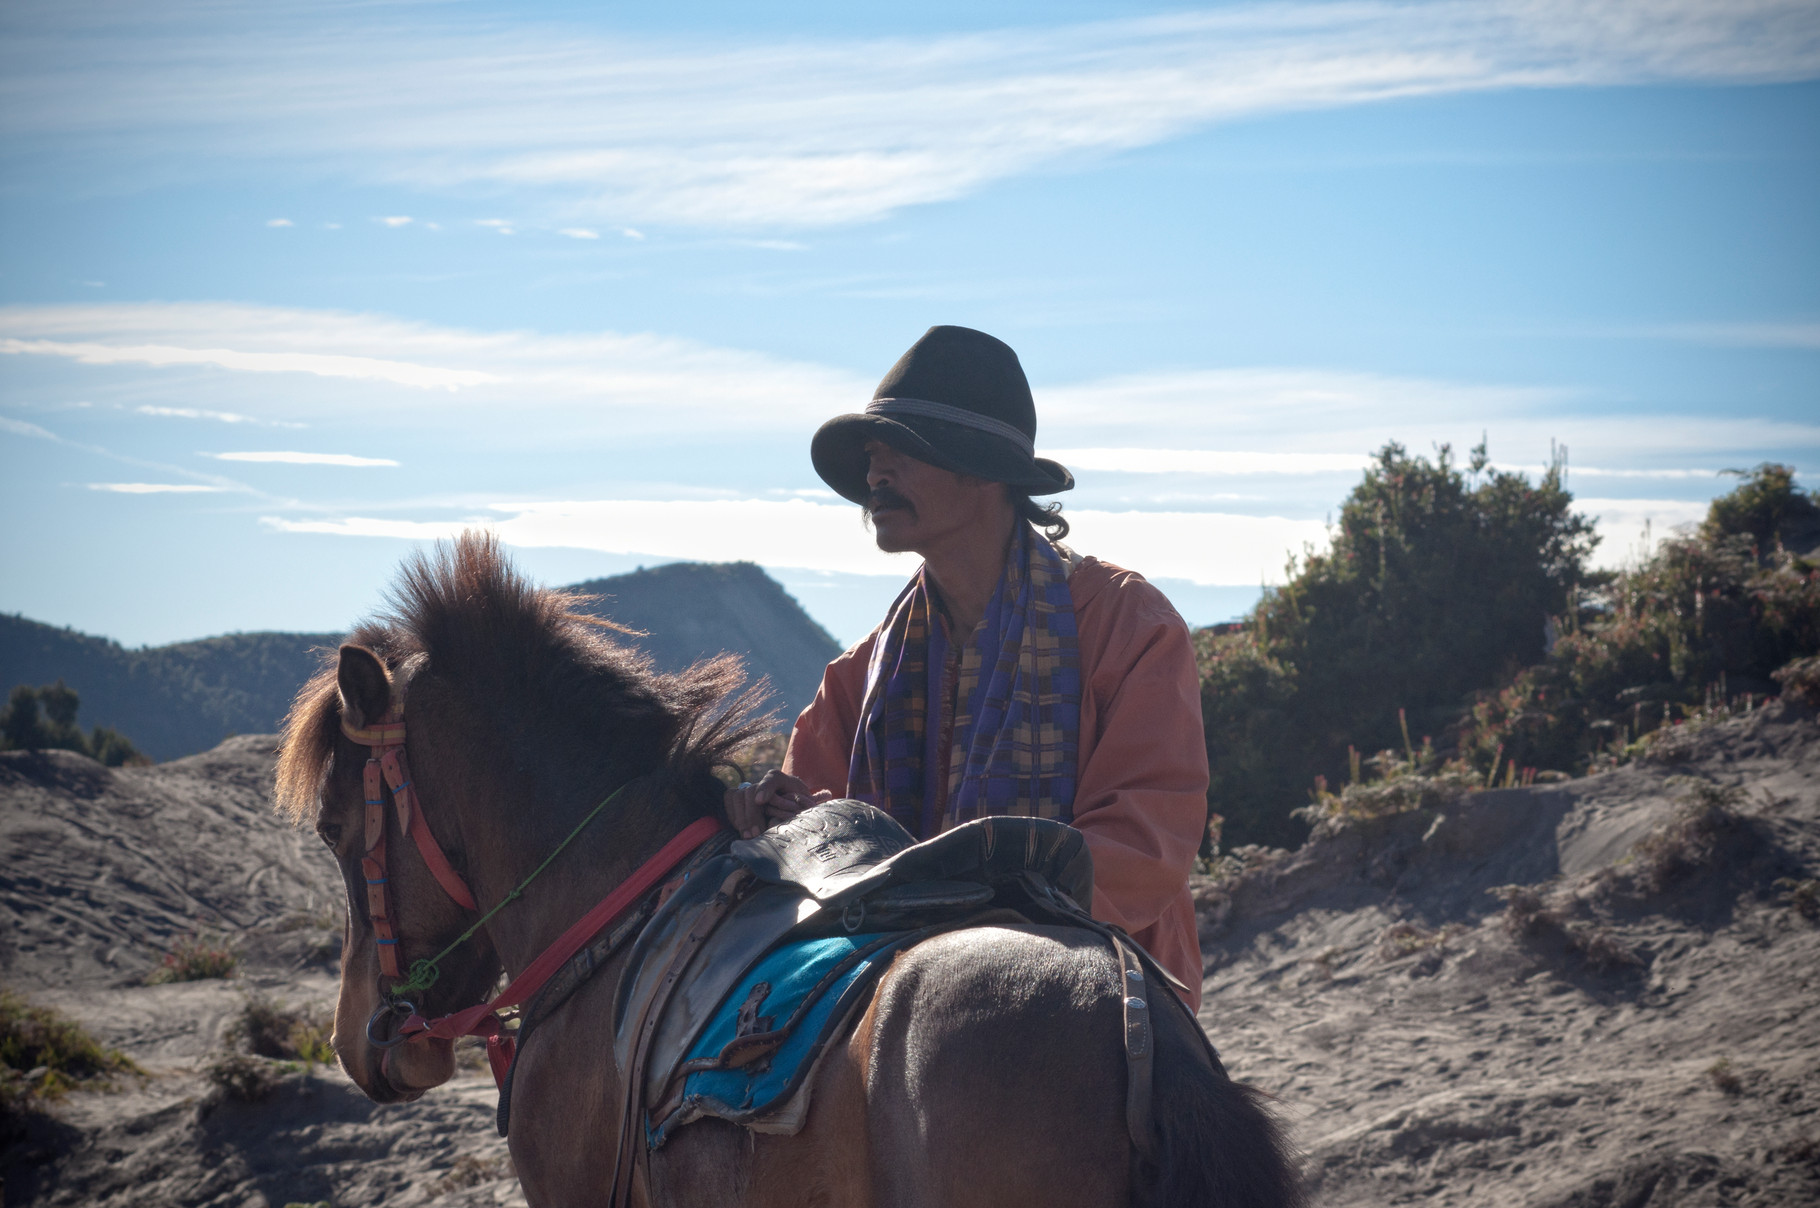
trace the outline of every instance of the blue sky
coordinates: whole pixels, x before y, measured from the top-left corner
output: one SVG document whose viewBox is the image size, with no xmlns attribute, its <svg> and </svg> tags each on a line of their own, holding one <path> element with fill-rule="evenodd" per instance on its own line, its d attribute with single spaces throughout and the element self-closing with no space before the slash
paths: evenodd
<svg viewBox="0 0 1820 1208">
<path fill-rule="evenodd" d="M 863 636 L 913 565 L 873 551 L 855 515 L 814 477 L 806 443 L 821 419 L 861 406 L 894 358 L 934 322 L 985 328 L 1018 349 L 1037 394 L 1042 448 L 1075 468 L 1076 545 L 1153 576 L 1194 623 L 1233 616 L 1324 528 L 1375 447 L 1488 444 L 1498 465 L 1536 468 L 1567 444 L 1571 485 L 1604 534 L 1607 564 L 1701 512 L 1732 467 L 1787 460 L 1814 484 L 1820 445 L 1820 7 L 1805 1 L 1454 2 L 1176 6 L 1126 4 L 514 6 L 467 3 L 8 5 L 0 20 L 0 484 L 14 522 L 0 538 L 0 608 L 138 644 L 258 628 L 338 630 L 372 607 L 402 553 L 472 523 L 492 524 L 533 574 L 560 583 L 680 558 L 759 560 L 843 641 Z"/>
</svg>

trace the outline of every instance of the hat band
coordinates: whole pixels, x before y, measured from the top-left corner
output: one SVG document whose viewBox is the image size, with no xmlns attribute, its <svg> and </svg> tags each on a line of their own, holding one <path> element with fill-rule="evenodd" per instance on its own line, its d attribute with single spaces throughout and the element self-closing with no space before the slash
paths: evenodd
<svg viewBox="0 0 1820 1208">
<path fill-rule="evenodd" d="M 876 398 L 867 405 L 865 413 L 884 417 L 915 416 L 938 420 L 997 435 L 1010 441 L 1027 456 L 1034 456 L 1034 443 L 1032 437 L 1014 426 L 960 407 L 928 400 L 908 398 Z"/>
</svg>

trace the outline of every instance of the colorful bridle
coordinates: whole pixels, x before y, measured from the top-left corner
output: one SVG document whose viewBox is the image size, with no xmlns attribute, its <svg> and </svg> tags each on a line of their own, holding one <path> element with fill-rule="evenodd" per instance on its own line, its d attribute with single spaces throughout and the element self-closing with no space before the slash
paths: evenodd
<svg viewBox="0 0 1820 1208">
<path fill-rule="evenodd" d="M 390 909 L 389 878 L 384 793 L 389 787 L 396 809 L 400 832 L 413 838 L 425 864 L 445 893 L 459 906 L 470 911 L 477 908 L 472 891 L 450 863 L 423 815 L 416 795 L 405 752 L 406 728 L 403 719 L 403 700 L 400 692 L 383 718 L 367 728 L 354 728 L 344 718 L 340 726 L 345 737 L 372 750 L 363 770 L 364 802 L 364 848 L 362 867 L 367 889 L 368 909 L 383 974 L 395 979 L 404 977 L 398 957 L 398 942 Z"/>
<path fill-rule="evenodd" d="M 614 923 L 674 869 L 724 827 L 718 819 L 701 817 L 685 828 L 553 942 L 493 999 L 446 1015 L 425 1019 L 406 995 L 428 989 L 437 980 L 439 963 L 479 931 L 497 912 L 521 896 L 525 889 L 627 786 L 622 785 L 599 803 L 530 874 L 437 955 L 402 967 L 390 899 L 385 794 L 389 788 L 402 834 L 410 836 L 437 883 L 464 910 L 479 911 L 473 892 L 451 864 L 431 830 L 414 787 L 405 752 L 404 693 L 405 679 L 396 680 L 389 711 L 376 723 L 360 729 L 342 719 L 341 730 L 348 739 L 373 751 L 363 768 L 364 826 L 362 868 L 367 890 L 367 904 L 382 974 L 394 980 L 390 987 L 381 986 L 382 1002 L 367 1023 L 367 1042 L 384 1050 L 421 1036 L 452 1040 L 464 1036 L 484 1037 L 495 1082 L 503 1086 L 516 1048 L 501 1012 L 523 1004 L 596 935 Z M 383 1019 L 401 1020 L 390 1036 L 380 1034 Z"/>
</svg>

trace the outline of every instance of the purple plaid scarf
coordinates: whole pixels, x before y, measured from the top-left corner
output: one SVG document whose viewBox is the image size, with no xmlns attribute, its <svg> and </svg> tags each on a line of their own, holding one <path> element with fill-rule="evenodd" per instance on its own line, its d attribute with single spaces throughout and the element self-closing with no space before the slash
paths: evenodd
<svg viewBox="0 0 1820 1208">
<path fill-rule="evenodd" d="M 884 809 L 922 839 L 965 821 L 988 815 L 1024 815 L 1071 821 L 1076 785 L 1081 678 L 1076 620 L 1065 565 L 1051 544 L 1021 524 L 999 583 L 972 642 L 961 652 L 944 807 L 940 819 L 934 817 L 940 770 L 935 768 L 947 646 L 924 571 L 920 570 L 894 603 L 872 654 L 849 771 L 849 794 Z"/>
</svg>

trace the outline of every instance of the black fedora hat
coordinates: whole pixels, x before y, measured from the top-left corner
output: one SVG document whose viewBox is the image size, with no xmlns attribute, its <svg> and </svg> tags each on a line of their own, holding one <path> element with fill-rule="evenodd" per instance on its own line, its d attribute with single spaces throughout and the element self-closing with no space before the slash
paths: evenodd
<svg viewBox="0 0 1820 1208">
<path fill-rule="evenodd" d="M 864 413 L 840 415 L 823 424 L 812 439 L 811 454 L 815 470 L 839 495 L 862 504 L 868 498 L 866 442 L 875 438 L 909 455 L 951 471 L 1005 483 L 1034 495 L 1058 493 L 1073 488 L 1072 474 L 1058 462 L 1034 456 L 1035 409 L 1028 383 L 1013 349 L 983 332 L 956 326 L 932 326 L 885 375 Z"/>
</svg>

